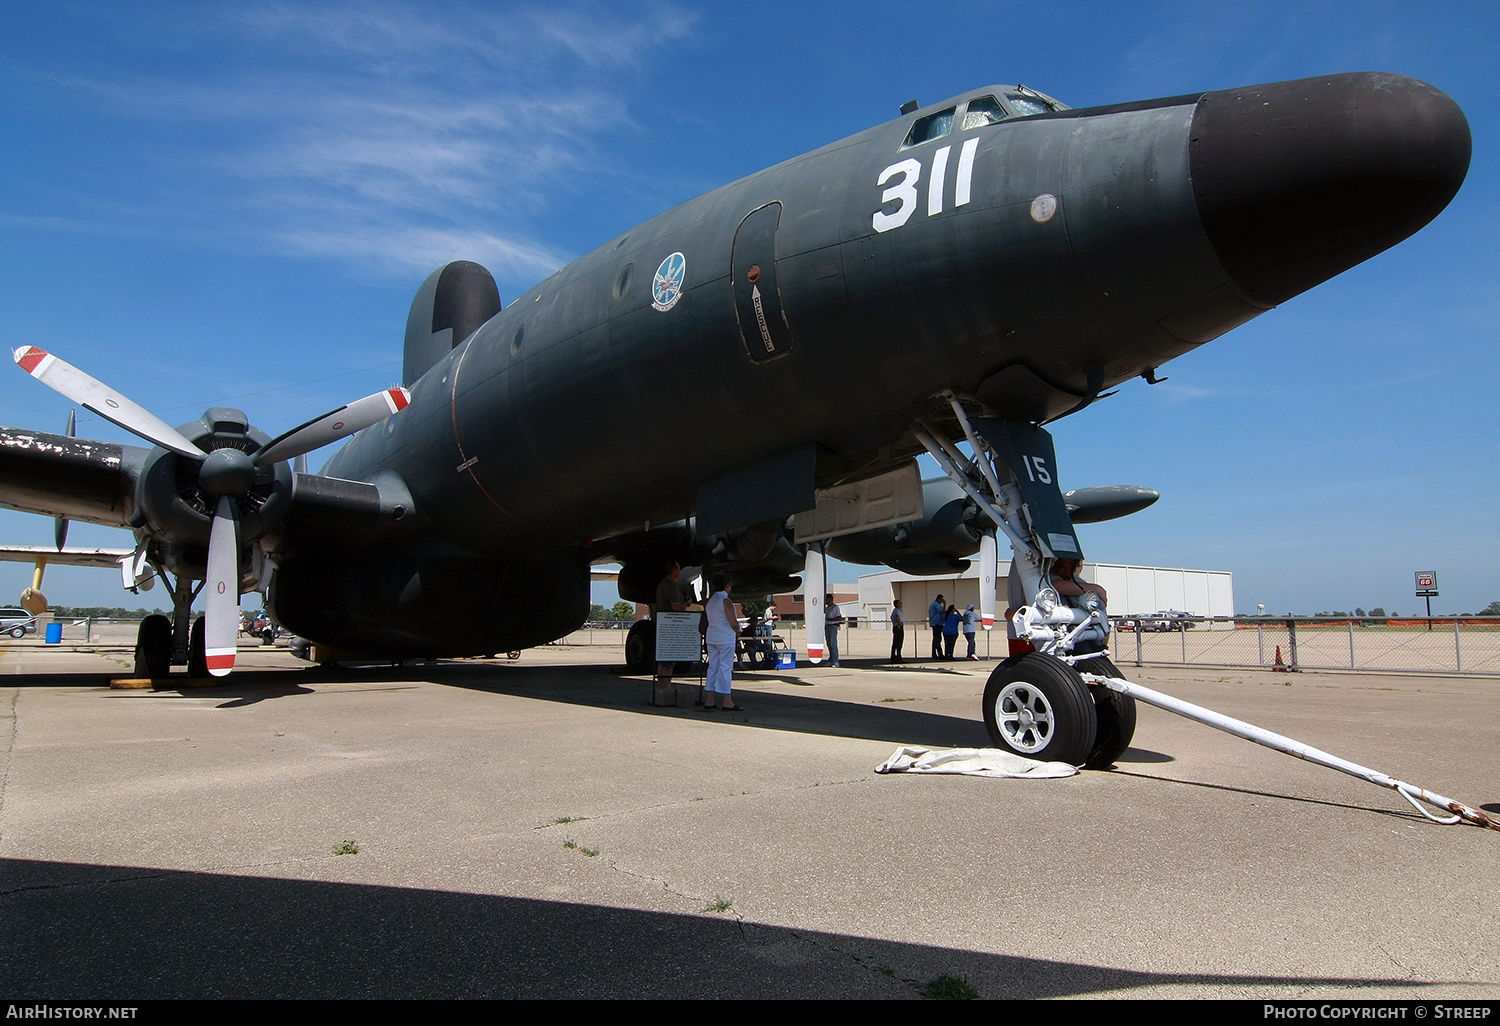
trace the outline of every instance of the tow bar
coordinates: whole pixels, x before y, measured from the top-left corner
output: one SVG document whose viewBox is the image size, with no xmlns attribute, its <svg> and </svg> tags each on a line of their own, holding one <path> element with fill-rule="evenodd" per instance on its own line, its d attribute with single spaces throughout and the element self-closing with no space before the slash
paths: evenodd
<svg viewBox="0 0 1500 1026">
<path fill-rule="evenodd" d="M 1453 825 L 1463 821 L 1500 831 L 1500 821 L 1482 811 L 1380 772 L 1332 755 L 1287 737 L 1120 678 L 1080 672 L 1083 681 L 1095 686 L 1103 686 L 1151 705 L 1291 756 L 1335 770 L 1397 792 L 1425 817 L 1439 824 Z M 1419 803 L 1425 803 L 1452 814 L 1447 816 L 1435 815 Z"/>
</svg>

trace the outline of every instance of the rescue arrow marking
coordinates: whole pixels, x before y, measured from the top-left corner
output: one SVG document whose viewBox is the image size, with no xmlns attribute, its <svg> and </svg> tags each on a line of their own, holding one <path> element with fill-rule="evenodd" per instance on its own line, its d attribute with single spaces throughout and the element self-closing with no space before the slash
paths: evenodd
<svg viewBox="0 0 1500 1026">
<path fill-rule="evenodd" d="M 752 285 L 752 300 L 760 332 L 768 352 L 774 353 L 776 348 L 770 334 L 764 313 L 761 294 L 757 285 Z"/>
</svg>

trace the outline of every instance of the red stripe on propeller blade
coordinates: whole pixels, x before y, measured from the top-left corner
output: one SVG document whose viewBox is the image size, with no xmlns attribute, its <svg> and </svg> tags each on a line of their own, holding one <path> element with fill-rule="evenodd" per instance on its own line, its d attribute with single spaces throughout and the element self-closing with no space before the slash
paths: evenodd
<svg viewBox="0 0 1500 1026">
<path fill-rule="evenodd" d="M 28 346 L 22 346 L 16 352 L 16 363 L 29 374 L 34 374 L 36 367 L 49 355 L 46 351 L 36 347 Z"/>
</svg>

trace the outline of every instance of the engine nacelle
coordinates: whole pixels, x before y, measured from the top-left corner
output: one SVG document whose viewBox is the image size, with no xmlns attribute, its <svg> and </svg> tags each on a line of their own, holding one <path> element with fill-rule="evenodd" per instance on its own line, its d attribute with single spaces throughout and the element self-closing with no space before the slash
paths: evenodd
<svg viewBox="0 0 1500 1026">
<path fill-rule="evenodd" d="M 848 562 L 866 565 L 886 564 L 914 574 L 939 575 L 967 569 L 967 558 L 978 550 L 982 529 L 978 510 L 957 485 L 945 477 L 922 481 L 925 517 L 908 523 L 873 529 L 830 539 L 826 545 L 828 554 Z"/>
<path fill-rule="evenodd" d="M 135 510 L 132 527 L 150 523 L 157 533 L 171 540 L 161 554 L 171 571 L 203 577 L 216 499 L 203 490 L 199 463 L 159 447 L 153 449 L 137 480 Z M 286 461 L 256 468 L 249 490 L 235 499 L 241 546 L 252 544 L 279 524 L 292 499 L 293 473 Z M 228 408 L 211 408 L 198 420 L 179 427 L 180 433 L 209 453 L 221 448 L 232 448 L 251 453 L 268 443 L 270 437 L 250 424 L 242 411 Z"/>
<path fill-rule="evenodd" d="M 366 559 L 287 558 L 272 575 L 266 605 L 280 624 L 307 640 L 346 651 L 388 658 L 468 656 L 516 650 L 543 644 L 575 630 L 585 621 L 591 604 L 588 563 L 561 555 L 547 560 L 505 562 L 470 556 L 431 556 L 371 551 Z"/>
</svg>

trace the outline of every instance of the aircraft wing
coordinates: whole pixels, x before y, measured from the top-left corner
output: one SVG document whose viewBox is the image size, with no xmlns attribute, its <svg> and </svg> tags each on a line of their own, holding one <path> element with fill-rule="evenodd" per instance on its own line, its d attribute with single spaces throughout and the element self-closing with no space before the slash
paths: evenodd
<svg viewBox="0 0 1500 1026">
<path fill-rule="evenodd" d="M 0 506 L 22 511 L 125 529 L 134 510 L 137 478 L 149 454 L 149 449 L 21 429 L 0 427 Z"/>
<path fill-rule="evenodd" d="M 61 551 L 45 546 L 0 546 L 0 561 L 34 563 L 43 558 L 48 565 L 70 565 L 118 569 L 119 561 L 132 555 L 134 550 L 130 548 L 119 548 L 65 549 Z"/>
</svg>

